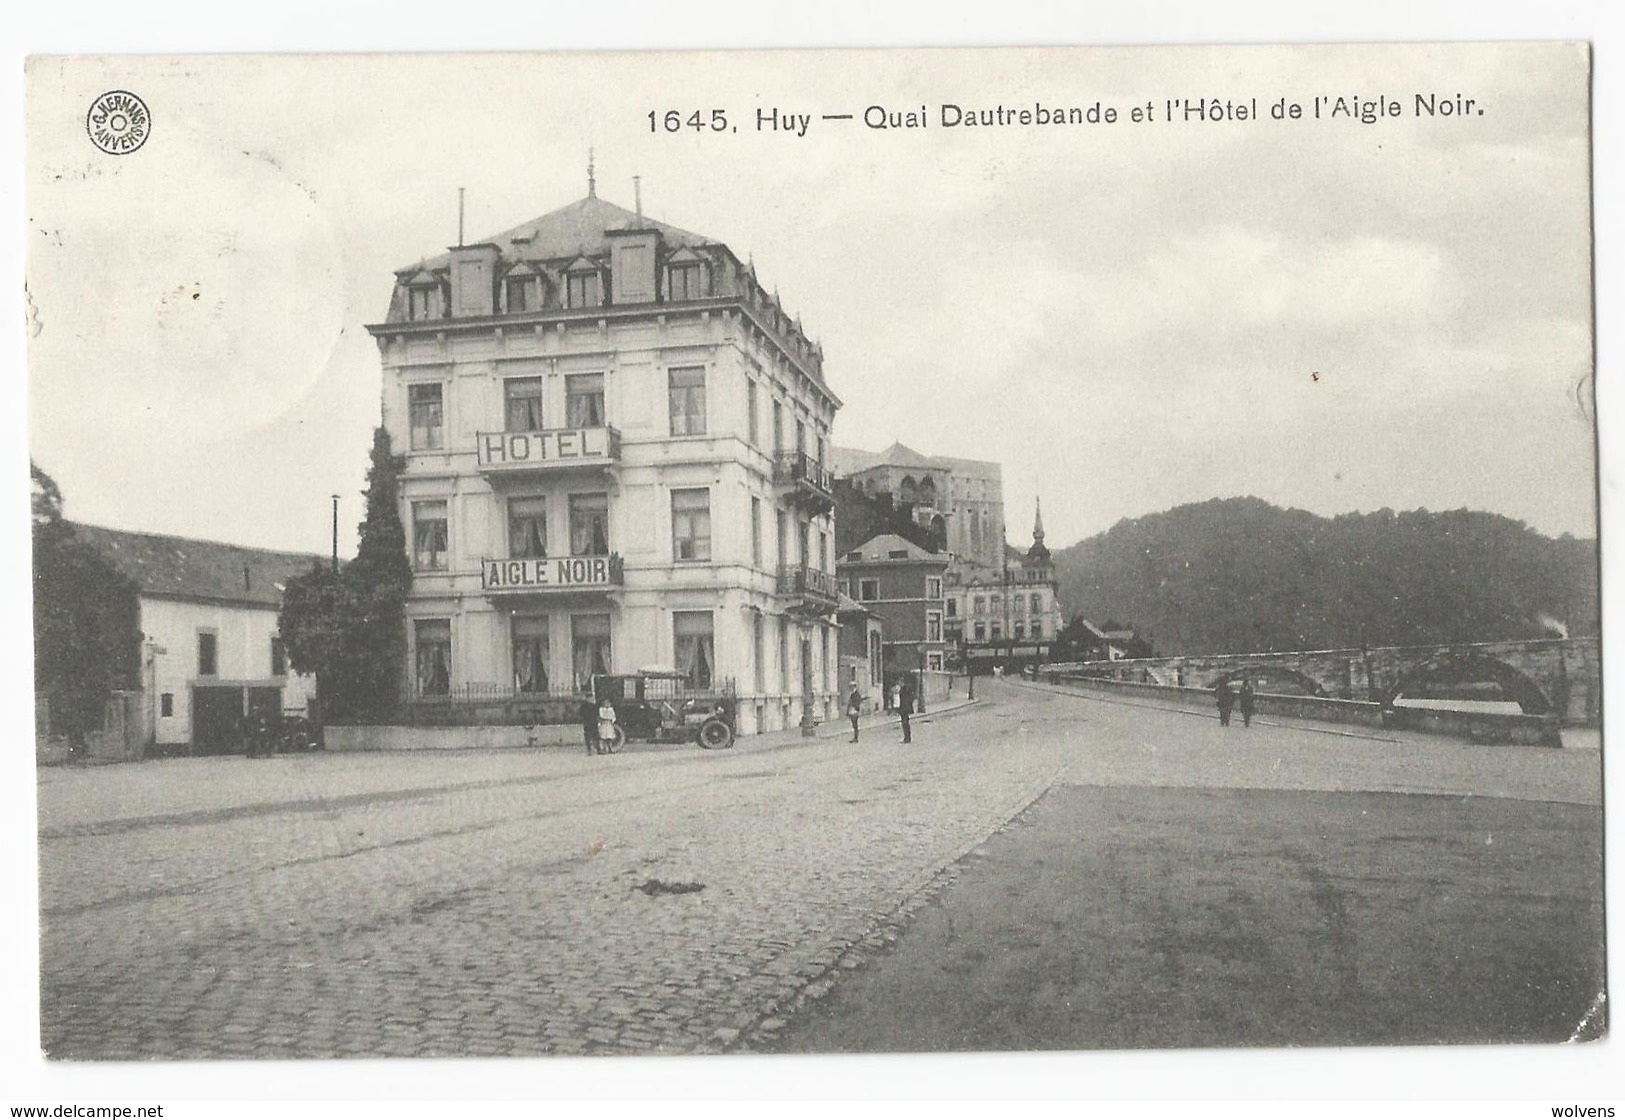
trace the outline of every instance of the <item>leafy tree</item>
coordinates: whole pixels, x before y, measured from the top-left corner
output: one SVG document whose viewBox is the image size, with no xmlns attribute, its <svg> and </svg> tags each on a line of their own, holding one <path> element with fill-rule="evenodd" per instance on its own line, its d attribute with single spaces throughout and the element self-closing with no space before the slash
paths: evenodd
<svg viewBox="0 0 1625 1120">
<path fill-rule="evenodd" d="M 31 462 L 33 542 L 33 617 L 35 648 L 35 687 L 50 703 L 53 729 L 65 733 L 76 747 L 83 745 L 86 735 L 102 726 L 106 705 L 112 690 L 139 687 L 141 633 L 138 588 L 91 547 L 78 540 L 62 515 L 62 496 L 55 482 Z"/>
<path fill-rule="evenodd" d="M 396 709 L 406 658 L 404 600 L 412 582 L 404 531 L 398 509 L 400 458 L 393 454 L 389 435 L 381 426 L 374 433 L 364 519 L 361 523 L 357 556 L 336 574 L 318 564 L 310 572 L 291 580 L 285 588 L 280 627 L 292 666 L 299 671 L 317 673 L 326 718 L 365 721 L 389 719 Z"/>
</svg>

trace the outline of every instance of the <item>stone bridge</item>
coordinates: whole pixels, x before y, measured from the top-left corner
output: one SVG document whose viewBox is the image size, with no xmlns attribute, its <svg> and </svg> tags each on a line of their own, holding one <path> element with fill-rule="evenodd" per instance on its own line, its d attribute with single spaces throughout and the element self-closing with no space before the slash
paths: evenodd
<svg viewBox="0 0 1625 1120">
<path fill-rule="evenodd" d="M 1526 714 L 1555 714 L 1566 724 L 1598 724 L 1601 698 L 1600 648 L 1598 638 L 1553 638 L 1483 643 L 1234 654 L 1216 654 L 1047 665 L 1044 671 L 1165 685 L 1210 688 L 1222 681 L 1251 678 L 1257 691 L 1375 701 L 1387 707 L 1400 697 L 1450 694 L 1469 695 L 1472 685 L 1498 684 L 1502 696 L 1517 701 Z"/>
</svg>

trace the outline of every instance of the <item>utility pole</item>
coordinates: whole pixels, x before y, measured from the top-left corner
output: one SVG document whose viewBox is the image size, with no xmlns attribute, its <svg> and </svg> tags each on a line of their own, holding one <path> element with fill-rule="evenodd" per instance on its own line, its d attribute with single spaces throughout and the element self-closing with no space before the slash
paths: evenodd
<svg viewBox="0 0 1625 1120">
<path fill-rule="evenodd" d="M 331 495 L 332 501 L 332 544 L 331 565 L 333 574 L 338 573 L 338 504 L 340 495 L 336 493 Z"/>
</svg>

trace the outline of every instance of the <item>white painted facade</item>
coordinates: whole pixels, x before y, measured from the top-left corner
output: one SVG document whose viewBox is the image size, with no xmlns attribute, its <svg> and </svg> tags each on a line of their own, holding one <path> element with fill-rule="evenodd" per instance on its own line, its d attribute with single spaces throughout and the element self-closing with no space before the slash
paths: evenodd
<svg viewBox="0 0 1625 1120">
<path fill-rule="evenodd" d="M 445 297 L 428 320 L 412 318 L 416 304 L 398 294 L 388 323 L 372 327 L 383 363 L 382 415 L 396 452 L 404 456 L 400 508 L 415 572 L 408 603 L 408 697 L 578 691 L 595 668 L 623 674 L 647 667 L 689 668 L 702 630 L 713 684 L 731 682 L 739 699 L 740 731 L 750 733 L 838 715 L 832 516 L 819 494 L 786 479 L 783 463 L 800 451 L 809 474 L 820 475 L 838 402 L 811 370 L 815 350 L 723 245 L 699 244 L 709 296 L 665 299 L 655 269 L 677 247 L 652 229 L 619 231 L 599 273 L 611 302 L 585 309 L 506 305 L 501 269 L 531 275 L 489 246 L 453 250 L 452 266 L 474 253 L 489 264 L 468 272 L 445 269 Z M 402 276 L 402 288 L 436 291 L 433 270 Z M 566 211 L 599 214 L 619 210 L 588 199 Z M 604 508 L 602 531 L 589 530 L 597 502 Z M 467 275 L 480 285 L 476 295 L 458 289 Z M 581 403 L 597 387 L 602 407 Z"/>
<path fill-rule="evenodd" d="M 198 687 L 276 688 L 281 690 L 284 710 L 305 709 L 315 693 L 315 679 L 284 670 L 280 675 L 273 670 L 273 639 L 278 634 L 278 615 L 275 609 L 154 597 L 144 594 L 139 598 L 142 651 L 143 692 L 149 741 L 162 745 L 180 745 L 192 742 L 193 688 Z M 214 673 L 205 673 L 201 647 L 207 634 L 214 636 Z"/>
</svg>

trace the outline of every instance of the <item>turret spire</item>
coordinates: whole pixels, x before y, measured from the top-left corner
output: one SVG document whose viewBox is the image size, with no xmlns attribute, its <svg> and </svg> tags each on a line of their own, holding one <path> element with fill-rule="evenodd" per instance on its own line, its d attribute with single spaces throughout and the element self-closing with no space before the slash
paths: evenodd
<svg viewBox="0 0 1625 1120">
<path fill-rule="evenodd" d="M 1041 504 L 1041 499 L 1035 497 L 1035 518 L 1033 532 L 1033 543 L 1027 554 L 1030 562 L 1037 564 L 1048 564 L 1050 554 L 1044 542 L 1045 534 L 1042 523 Z"/>
</svg>

